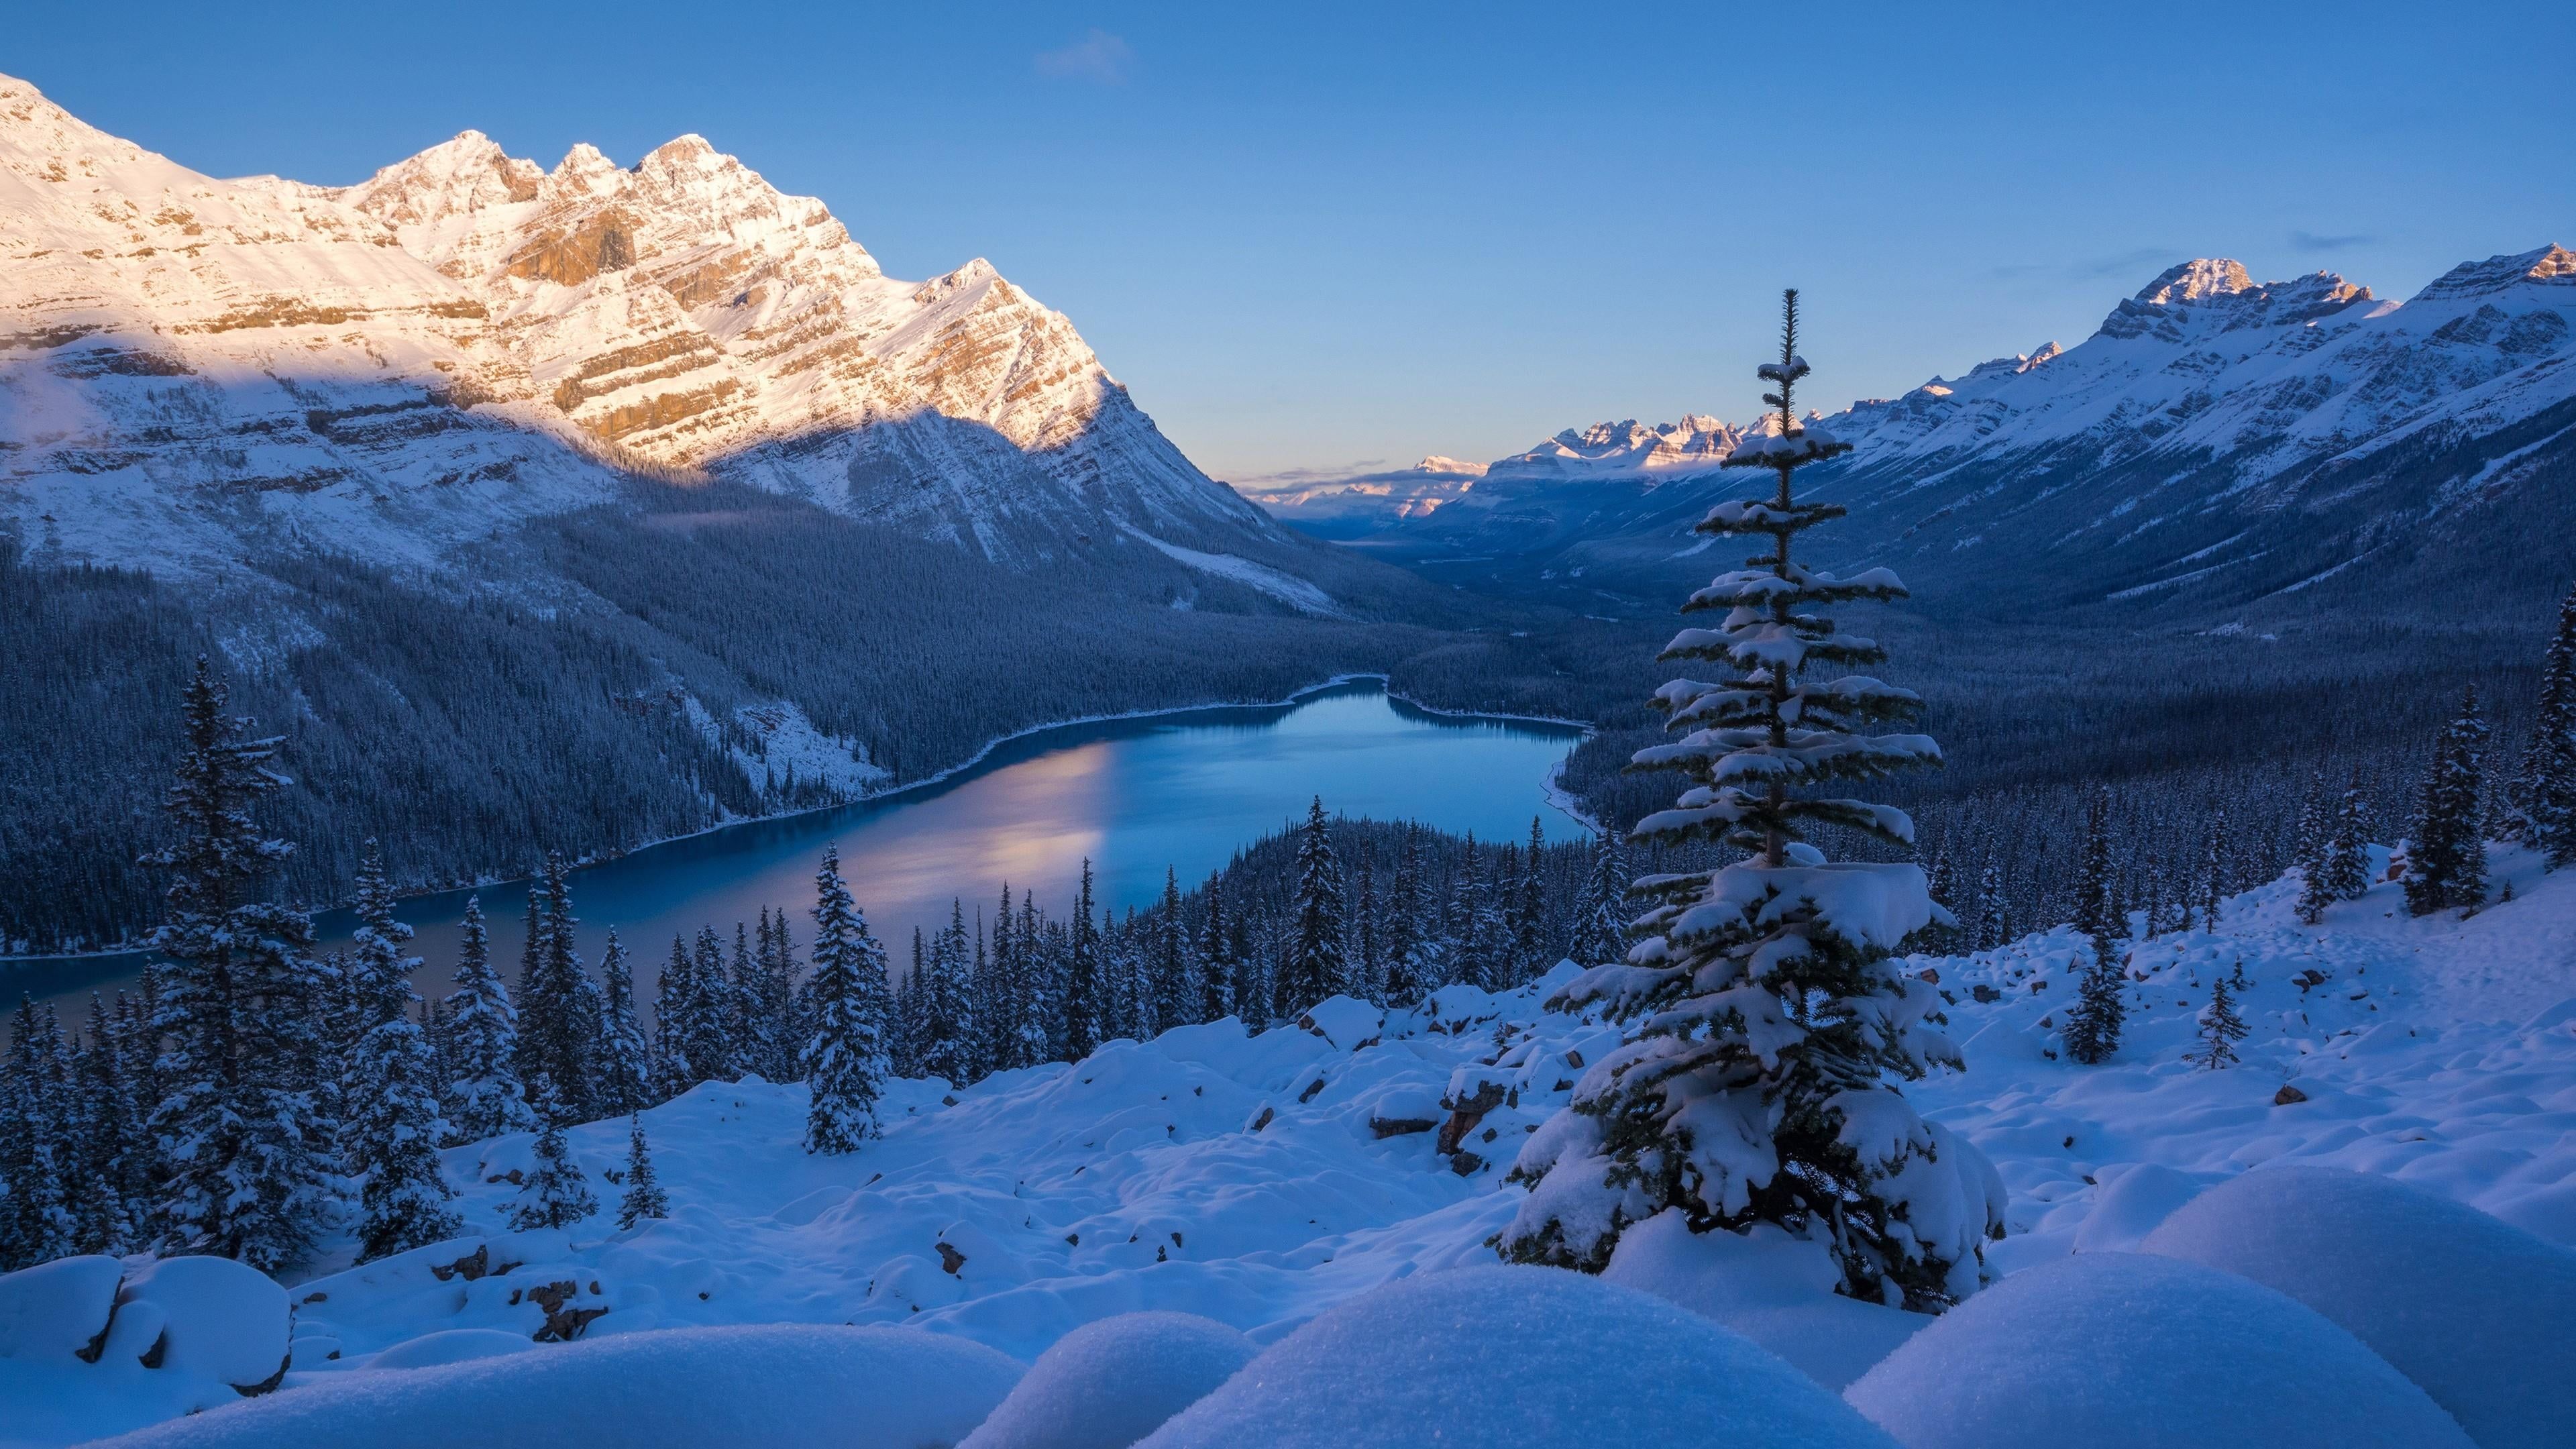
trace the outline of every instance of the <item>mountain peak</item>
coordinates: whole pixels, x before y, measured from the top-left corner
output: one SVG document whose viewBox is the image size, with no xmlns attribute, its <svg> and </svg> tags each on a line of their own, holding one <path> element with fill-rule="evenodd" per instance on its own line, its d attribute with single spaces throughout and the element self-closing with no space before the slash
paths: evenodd
<svg viewBox="0 0 2576 1449">
<path fill-rule="evenodd" d="M 2576 254 L 2553 243 L 2523 254 L 2497 255 L 2480 262 L 2463 263 L 2425 287 L 2414 301 L 2453 299 L 2493 294 L 2524 283 L 2551 285 L 2576 285 Z"/>
<path fill-rule="evenodd" d="M 2194 302 L 2213 296 L 2230 295 L 2254 288 L 2252 277 L 2240 262 L 2225 258 L 2203 258 L 2189 261 L 2167 269 L 2136 294 L 2135 301 L 2156 305 L 2167 305 Z"/>
</svg>

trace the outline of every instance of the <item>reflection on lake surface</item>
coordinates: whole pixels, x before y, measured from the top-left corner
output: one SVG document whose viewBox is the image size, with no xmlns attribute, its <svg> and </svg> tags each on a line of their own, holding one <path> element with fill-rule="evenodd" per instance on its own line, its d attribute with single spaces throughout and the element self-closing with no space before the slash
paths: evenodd
<svg viewBox="0 0 2576 1449">
<path fill-rule="evenodd" d="M 945 924 L 952 896 L 988 909 L 1005 881 L 1056 910 L 1071 900 L 1083 858 L 1094 861 L 1099 898 L 1118 910 L 1152 903 L 1172 866 L 1187 890 L 1252 840 L 1303 815 L 1309 796 L 1321 795 L 1329 812 L 1354 818 L 1408 819 L 1485 838 L 1525 838 L 1535 814 L 1551 840 L 1581 838 L 1584 827 L 1545 803 L 1541 787 L 1580 734 L 1568 726 L 1434 716 L 1390 700 L 1376 682 L 1336 685 L 1282 706 L 1220 708 L 1060 727 L 1010 741 L 951 779 L 873 801 L 730 827 L 656 846 L 573 872 L 570 881 L 584 959 L 595 965 L 611 926 L 634 956 L 640 985 L 654 976 L 675 935 L 713 924 L 726 938 L 766 906 L 789 911 L 800 943 L 810 937 L 811 878 L 825 844 L 837 841 L 852 892 L 897 961 L 908 958 L 912 930 Z M 130 982 L 138 956 L 0 965 L 0 983 L 44 997 L 77 995 Z M 424 995 L 444 990 L 467 891 L 406 899 L 398 914 L 417 929 Z M 525 883 L 481 887 L 495 958 L 513 983 L 524 926 Z M 352 923 L 342 911 L 317 919 L 327 944 L 344 941 Z"/>
</svg>

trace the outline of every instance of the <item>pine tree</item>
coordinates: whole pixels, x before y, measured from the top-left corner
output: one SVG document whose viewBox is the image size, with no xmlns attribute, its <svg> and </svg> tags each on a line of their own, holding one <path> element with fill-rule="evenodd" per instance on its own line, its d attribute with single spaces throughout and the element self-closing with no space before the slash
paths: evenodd
<svg viewBox="0 0 2576 1449">
<path fill-rule="evenodd" d="M 1416 1004 L 1426 989 L 1422 979 L 1420 946 L 1425 928 L 1419 824 L 1407 824 L 1395 871 L 1383 901 L 1378 946 L 1380 961 L 1379 998 L 1382 1004 L 1402 1008 Z"/>
<path fill-rule="evenodd" d="M 1196 976 L 1196 966 L 1190 951 L 1190 937 L 1175 869 L 1167 866 L 1166 887 L 1151 919 L 1151 968 L 1158 1021 L 1166 1028 L 1208 1019 L 1199 1015 L 1203 994 Z"/>
<path fill-rule="evenodd" d="M 72 1201 L 78 1252 L 121 1253 L 138 1242 L 152 1187 L 151 1162 L 143 1147 L 138 1105 L 126 1063 L 126 1044 L 103 1000 L 93 991 L 86 1049 L 78 1056 L 78 1138 L 75 1148 L 81 1160 L 80 1178 L 87 1186 L 87 1198 Z"/>
<path fill-rule="evenodd" d="M 530 1130 L 538 1124 L 519 1076 L 517 1014 L 506 987 L 490 962 L 488 934 L 478 897 L 469 897 L 461 927 L 461 941 L 453 988 L 446 999 L 451 1053 L 445 1112 L 451 1126 L 450 1146 Z"/>
<path fill-rule="evenodd" d="M 73 1249 L 76 1227 L 61 1162 L 63 1140 L 50 1081 L 52 1066 L 42 1038 L 41 1020 L 31 996 L 23 994 L 12 1021 L 6 1069 L 0 1072 L 0 1182 L 8 1191 L 0 1199 L 0 1273 L 11 1272 L 65 1255 Z"/>
<path fill-rule="evenodd" d="M 2215 933 L 2219 928 L 2223 903 L 2226 892 L 2226 865 L 2230 841 L 2228 831 L 2229 824 L 2227 810 L 2222 804 L 2212 811 L 2201 881 L 2201 909 L 2203 930 Z"/>
<path fill-rule="evenodd" d="M 1839 632 L 1818 606 L 1903 595 L 1902 584 L 1884 568 L 1840 578 L 1792 560 L 1794 536 L 1844 511 L 1794 497 L 1793 470 L 1848 450 L 1792 409 L 1792 385 L 1809 370 L 1796 351 L 1796 293 L 1787 294 L 1780 360 L 1759 370 L 1776 388 L 1777 428 L 1747 437 L 1726 464 L 1774 469 L 1773 496 L 1719 503 L 1698 527 L 1703 534 L 1767 536 L 1772 547 L 1692 596 L 1685 609 L 1725 611 L 1722 627 L 1682 631 L 1663 657 L 1717 662 L 1730 676 L 1715 684 L 1676 679 L 1655 695 L 1679 741 L 1638 751 L 1635 767 L 1680 770 L 1691 783 L 1674 808 L 1643 819 L 1633 837 L 1669 846 L 1715 839 L 1747 857 L 1711 872 L 1648 876 L 1635 884 L 1654 901 L 1628 963 L 1593 966 L 1553 1000 L 1567 1010 L 1595 1004 L 1632 1025 L 1630 1039 L 1594 1066 L 1575 1102 L 1532 1137 L 1513 1173 L 1535 1187 L 1499 1243 L 1507 1258 L 1599 1270 L 1626 1224 L 1675 1206 L 1699 1232 L 1769 1222 L 1825 1245 L 1842 1271 L 1841 1291 L 1865 1300 L 1934 1308 L 1951 1300 L 1953 1269 L 1973 1267 L 2001 1206 L 1973 1147 L 1921 1119 L 1888 1080 L 1959 1060 L 1931 1025 L 1942 1003 L 1934 986 L 1899 973 L 1889 958 L 1901 940 L 1935 919 L 1924 874 L 1915 864 L 1830 864 L 1802 835 L 1811 826 L 1841 827 L 1905 848 L 1912 822 L 1893 807 L 1799 793 L 1810 784 L 1876 778 L 1941 758 L 1925 735 L 1864 735 L 1859 727 L 1918 713 L 1918 696 L 1861 676 L 1806 683 L 1809 667 L 1871 663 L 1884 655 L 1872 641 Z"/>
<path fill-rule="evenodd" d="M 620 1230 L 632 1229 L 639 1221 L 667 1219 L 669 1212 L 668 1195 L 658 1186 L 640 1116 L 630 1112 L 630 1144 L 618 1222 Z"/>
<path fill-rule="evenodd" d="M 727 1041 L 726 1078 L 738 1081 L 743 1075 L 756 1071 L 760 989 L 759 971 L 751 950 L 747 923 L 738 920 L 725 980 L 723 1020 Z"/>
<path fill-rule="evenodd" d="M 2334 900 L 2357 900 L 2369 890 L 2367 845 L 2369 826 L 2367 802 L 2358 776 L 2344 793 L 2335 812 L 2333 827 L 2323 852 L 2322 885 Z"/>
<path fill-rule="evenodd" d="M 602 1005 L 579 957 L 566 866 L 559 852 L 549 852 L 530 906 L 531 936 L 524 962 L 520 998 L 519 1065 L 523 1081 L 543 1074 L 552 1083 L 564 1110 L 586 1121 L 597 1095 L 590 1073 L 604 1054 L 599 1045 Z"/>
<path fill-rule="evenodd" d="M 1108 1025 L 1108 987 L 1094 914 L 1093 873 L 1089 857 L 1083 858 L 1069 939 L 1062 1002 L 1062 1050 L 1066 1061 L 1081 1061 L 1097 1048 Z"/>
<path fill-rule="evenodd" d="M 1346 958 L 1349 964 L 1349 989 L 1352 995 L 1379 1005 L 1384 1005 L 1384 965 L 1381 948 L 1381 909 L 1376 890 L 1373 857 L 1363 842 L 1358 854 L 1355 894 L 1349 916 L 1350 939 L 1346 944 Z"/>
<path fill-rule="evenodd" d="M 2520 837 L 2541 854 L 2552 871 L 2576 864 L 2576 587 L 2562 603 L 2556 629 L 2545 657 L 2531 740 L 2515 793 Z"/>
<path fill-rule="evenodd" d="M 2075 885 L 2075 914 L 2072 923 L 2078 931 L 2098 944 L 2114 934 L 2109 833 L 2109 798 L 2107 790 L 2096 789 L 2088 802 L 2085 837 L 2078 863 Z"/>
<path fill-rule="evenodd" d="M 890 1003 L 884 951 L 869 930 L 840 875 L 837 845 L 829 846 L 817 874 L 816 937 L 812 950 L 815 1027 L 802 1056 L 811 1099 L 805 1146 L 809 1153 L 848 1153 L 879 1132 L 876 1108 L 888 1070 L 884 1037 Z"/>
<path fill-rule="evenodd" d="M 1590 868 L 1576 904 L 1565 956 L 1579 965 L 1593 965 L 1623 961 L 1627 952 L 1626 870 L 1616 833 L 1605 829 L 1595 840 Z"/>
<path fill-rule="evenodd" d="M 2063 1035 L 2069 1057 L 2088 1066 L 2106 1061 L 2116 1052 L 2124 1030 L 2126 1002 L 2122 959 L 2108 950 L 2108 942 L 2096 939 L 2094 956 L 2080 978 L 2077 1000 L 2068 1010 Z"/>
<path fill-rule="evenodd" d="M 593 1069 L 603 1115 L 622 1112 L 630 1115 L 651 1104 L 654 1070 L 650 1049 L 639 1015 L 631 964 L 613 926 L 608 932 L 601 963 L 602 1004 L 601 1057 Z"/>
<path fill-rule="evenodd" d="M 2009 940 L 2006 909 L 2000 864 L 1989 859 L 1981 872 L 1977 900 L 1977 930 L 1975 950 L 1989 950 L 1999 948 Z"/>
<path fill-rule="evenodd" d="M 2410 914 L 2421 916 L 2452 907 L 2472 907 L 2485 903 L 2486 875 L 2479 808 L 2483 749 L 2487 732 L 2472 685 L 2467 689 L 2459 713 L 2443 731 L 2433 765 L 2425 777 L 2414 837 L 2408 844 L 2405 892 Z"/>
<path fill-rule="evenodd" d="M 292 847 L 257 834 L 250 815 L 255 802 L 288 782 L 273 767 L 279 739 L 245 739 L 247 720 L 225 715 L 226 691 L 201 656 L 183 698 L 184 746 L 166 803 L 178 839 L 142 861 L 169 870 L 168 918 L 147 943 L 163 962 L 155 1030 L 168 1044 L 155 1068 L 166 1093 L 149 1115 L 165 1169 L 159 1233 L 168 1250 L 233 1257 L 268 1270 L 305 1258 L 337 1204 L 326 1118 L 318 1109 L 312 1078 L 329 1056 L 316 1039 L 311 995 L 313 930 L 305 914 L 261 899 Z"/>
<path fill-rule="evenodd" d="M 1213 870 L 1201 891 L 1204 910 L 1198 936 L 1201 997 L 1200 1020 L 1214 1022 L 1236 1015 L 1238 1010 L 1234 989 L 1238 968 L 1230 929 L 1225 918 L 1219 876 Z"/>
<path fill-rule="evenodd" d="M 367 841 L 356 880 L 352 994 L 359 1017 L 359 1031 L 345 1078 L 342 1153 L 347 1172 L 360 1181 L 359 1261 L 369 1261 L 456 1236 L 463 1220 L 448 1204 L 454 1194 L 441 1173 L 437 1149 L 449 1127 L 441 1115 L 434 1069 L 424 1034 L 413 1014 L 419 999 L 410 981 L 421 962 L 401 953 L 413 930 L 394 916 L 394 898 L 376 842 Z"/>
<path fill-rule="evenodd" d="M 535 1109 L 543 1122 L 533 1147 L 534 1169 L 526 1178 L 508 1212 L 515 1231 L 569 1228 L 594 1214 L 599 1205 L 585 1175 L 572 1156 L 564 1133 L 569 1111 L 554 1090 L 550 1080 L 541 1076 L 535 1080 Z"/>
<path fill-rule="evenodd" d="M 969 945 L 961 899 L 952 899 L 952 921 L 940 936 L 930 955 L 926 978 L 920 983 L 921 1013 L 919 1066 L 924 1073 L 961 1086 L 975 1080 L 974 1045 L 977 1034 L 972 1017 Z"/>
<path fill-rule="evenodd" d="M 1554 963 L 1547 959 L 1546 901 L 1543 873 L 1544 839 L 1541 818 L 1534 815 L 1527 848 L 1520 858 L 1521 871 L 1514 890 L 1516 925 L 1513 944 L 1514 972 L 1511 984 L 1516 985 L 1535 976 Z"/>
<path fill-rule="evenodd" d="M 2229 978 L 2220 978 L 2213 984 L 2211 1004 L 2198 1015 L 2200 1050 L 2187 1059 L 2209 1070 L 2223 1069 L 2239 1062 L 2234 1045 L 2248 1034 L 2248 1029 L 2236 1010 Z M 2241 983 L 2242 960 L 2237 963 L 2236 980 Z"/>
<path fill-rule="evenodd" d="M 1313 798 L 1298 846 L 1294 941 L 1277 985 L 1279 1016 L 1289 1017 L 1348 988 L 1349 970 L 1345 947 L 1346 921 L 1342 871 L 1330 839 L 1319 795 Z"/>
</svg>

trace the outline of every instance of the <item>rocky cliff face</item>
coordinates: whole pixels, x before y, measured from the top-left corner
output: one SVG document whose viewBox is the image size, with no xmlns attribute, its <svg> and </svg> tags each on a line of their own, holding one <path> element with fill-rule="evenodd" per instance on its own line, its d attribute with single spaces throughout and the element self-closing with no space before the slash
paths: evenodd
<svg viewBox="0 0 2576 1449">
<path fill-rule="evenodd" d="M 92 560 L 210 569 L 277 532 L 362 552 L 425 556 L 508 521 L 608 497 L 622 468 L 720 474 L 961 543 L 999 561 L 1044 554 L 1103 532 L 1143 532 L 1200 549 L 1279 544 L 1267 517 L 1200 473 L 1153 427 L 1070 324 L 977 260 L 924 284 L 891 279 L 818 200 L 787 196 L 697 136 L 682 136 L 626 169 L 583 144 L 549 171 L 470 131 L 348 188 L 205 177 L 79 122 L 20 81 L 0 79 L 0 398 L 0 500 L 28 538 Z"/>
</svg>

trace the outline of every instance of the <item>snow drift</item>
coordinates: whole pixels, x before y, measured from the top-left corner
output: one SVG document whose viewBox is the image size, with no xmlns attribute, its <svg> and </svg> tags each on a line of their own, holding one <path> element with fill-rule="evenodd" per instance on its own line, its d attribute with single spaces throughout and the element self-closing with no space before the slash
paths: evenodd
<svg viewBox="0 0 2576 1449">
<path fill-rule="evenodd" d="M 1434 1438 L 1466 1444 L 1721 1444 L 1740 1449 L 1878 1449 L 1886 1438 L 1805 1376 L 1740 1335 L 1647 1296 L 1574 1273 L 1544 1268 L 1482 1267 L 1418 1276 L 1365 1295 L 1297 1330 L 1145 1442 L 1152 1449 L 1377 1449 L 1411 1449 Z"/>
<path fill-rule="evenodd" d="M 2487 1215 L 2387 1178 L 2326 1169 L 2289 1167 L 2251 1172 L 2211 1190 L 2180 1209 L 2144 1241 L 2145 1250 L 2235 1273 L 2295 1298 L 2347 1330 L 2422 1387 L 2463 1425 L 2483 1449 L 2544 1449 L 2576 1440 L 2576 1256 Z"/>
<path fill-rule="evenodd" d="M 2428 1396 L 2342 1329 L 2285 1296 L 2230 1274 L 2145 1254 L 2085 1254 L 2008 1279 L 1942 1317 L 1850 1387 L 1847 1400 L 1911 1449 L 2059 1449 L 2070 1444 L 2120 1449 L 2187 1444 L 2238 1444 L 2276 1449 L 2468 1449 L 2470 1441 Z"/>
</svg>

